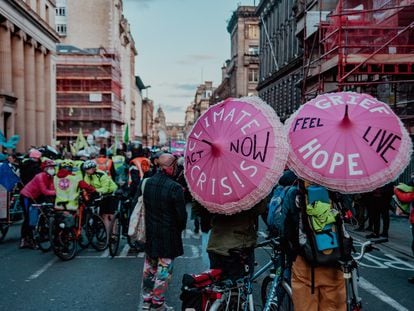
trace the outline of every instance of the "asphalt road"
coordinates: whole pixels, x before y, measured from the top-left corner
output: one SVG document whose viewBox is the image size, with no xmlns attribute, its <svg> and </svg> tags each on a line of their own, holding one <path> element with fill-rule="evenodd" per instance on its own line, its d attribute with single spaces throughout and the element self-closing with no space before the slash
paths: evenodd
<svg viewBox="0 0 414 311">
<path fill-rule="evenodd" d="M 12 226 L 4 242 L 0 243 L 0 310 L 121 310 L 138 310 L 143 262 L 143 254 L 131 252 L 124 239 L 121 243 L 120 254 L 113 259 L 109 257 L 107 251 L 97 252 L 91 248 L 80 252 L 75 259 L 68 262 L 61 261 L 52 253 L 43 253 L 37 250 L 18 250 L 19 224 Z M 382 247 L 383 251 L 375 251 L 366 255 L 360 265 L 360 287 L 364 310 L 414 310 L 414 285 L 408 283 L 407 278 L 414 275 L 414 259 Z M 175 260 L 173 276 L 167 295 L 167 302 L 178 311 L 181 305 L 179 299 L 182 273 L 198 273 L 206 267 L 201 260 L 201 238 L 191 232 L 192 224 L 189 220 L 188 229 L 183 233 L 185 254 Z M 256 255 L 259 265 L 268 259 L 265 251 L 258 251 Z M 255 286 L 257 291 L 260 286 L 260 280 Z M 266 234 L 260 231 L 260 239 Z M 261 302 L 257 300 L 258 310 Z"/>
</svg>

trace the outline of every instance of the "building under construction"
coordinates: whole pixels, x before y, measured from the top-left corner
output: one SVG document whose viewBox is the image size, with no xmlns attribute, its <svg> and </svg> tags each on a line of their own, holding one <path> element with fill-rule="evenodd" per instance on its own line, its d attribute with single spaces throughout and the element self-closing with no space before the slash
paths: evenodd
<svg viewBox="0 0 414 311">
<path fill-rule="evenodd" d="M 92 134 L 95 131 L 102 128 L 114 135 L 120 136 L 122 133 L 121 127 L 123 124 L 122 114 L 123 104 L 121 96 L 121 74 L 119 58 L 117 54 L 108 51 L 104 49 L 87 49 L 83 50 L 70 46 L 59 46 L 56 75 L 57 79 L 57 139 L 62 143 L 66 143 L 76 137 L 81 127 L 84 135 Z"/>
<path fill-rule="evenodd" d="M 411 135 L 414 135 L 414 0 L 341 0 L 337 1 L 327 0 L 318 1 L 297 1 L 296 12 L 296 19 L 297 25 L 296 34 L 303 49 L 303 76 L 300 84 L 303 103 L 319 94 L 334 91 L 354 91 L 370 94 L 382 101 L 388 103 L 404 122 Z"/>
</svg>

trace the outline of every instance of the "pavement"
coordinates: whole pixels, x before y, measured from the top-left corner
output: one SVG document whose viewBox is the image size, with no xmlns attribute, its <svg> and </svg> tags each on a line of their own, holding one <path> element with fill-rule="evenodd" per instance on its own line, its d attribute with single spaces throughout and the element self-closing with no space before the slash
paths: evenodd
<svg viewBox="0 0 414 311">
<path fill-rule="evenodd" d="M 414 258 L 414 255 L 411 249 L 412 238 L 413 239 L 409 222 L 408 217 L 398 216 L 392 214 L 390 217 L 390 226 L 388 236 L 389 234 L 389 242 L 381 244 L 381 247 L 390 249 L 398 253 Z M 356 231 L 355 228 L 348 227 L 347 229 L 356 237 L 363 239 L 367 239 L 364 237 L 371 232 L 367 231 Z"/>
</svg>

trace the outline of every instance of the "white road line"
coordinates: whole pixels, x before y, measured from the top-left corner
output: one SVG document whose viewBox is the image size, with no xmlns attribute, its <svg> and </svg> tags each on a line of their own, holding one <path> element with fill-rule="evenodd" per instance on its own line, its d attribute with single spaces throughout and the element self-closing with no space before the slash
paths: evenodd
<svg viewBox="0 0 414 311">
<path fill-rule="evenodd" d="M 99 256 L 101 257 L 108 257 L 109 255 L 109 249 L 108 248 L 103 252 L 103 254 Z"/>
<path fill-rule="evenodd" d="M 364 278 L 360 277 L 359 280 L 358 284 L 359 286 L 373 295 L 378 299 L 382 300 L 384 302 L 394 309 L 400 311 L 410 311 L 395 300 L 387 295 L 382 291 Z"/>
<path fill-rule="evenodd" d="M 120 251 L 120 255 L 117 257 L 127 257 L 128 253 L 128 252 L 130 249 L 130 248 L 129 244 L 125 244 L 125 245 L 121 252 Z"/>
<path fill-rule="evenodd" d="M 138 256 L 136 257 L 140 258 L 144 258 L 145 254 L 144 252 L 140 252 Z"/>
<path fill-rule="evenodd" d="M 37 278 L 43 273 L 58 260 L 56 257 L 55 257 L 47 263 L 41 268 L 34 273 L 27 279 L 24 281 L 28 282 Z"/>
</svg>

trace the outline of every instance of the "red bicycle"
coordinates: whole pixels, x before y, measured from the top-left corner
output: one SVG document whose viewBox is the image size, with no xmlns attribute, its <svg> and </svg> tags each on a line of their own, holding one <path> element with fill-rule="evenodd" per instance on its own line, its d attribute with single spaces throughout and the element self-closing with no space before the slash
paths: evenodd
<svg viewBox="0 0 414 311">
<path fill-rule="evenodd" d="M 81 248 L 86 248 L 90 243 L 96 250 L 104 250 L 107 246 L 107 235 L 105 226 L 103 220 L 98 214 L 94 213 L 94 206 L 87 206 L 83 194 L 80 200 L 79 208 L 75 211 L 67 211 L 66 206 L 67 202 L 62 202 L 60 205 L 64 210 L 55 210 L 55 214 L 51 217 L 49 226 L 50 230 L 50 239 L 53 251 L 59 258 L 65 261 L 73 259 L 76 256 L 78 244 Z M 96 199 L 93 203 L 97 203 L 100 199 Z"/>
</svg>

